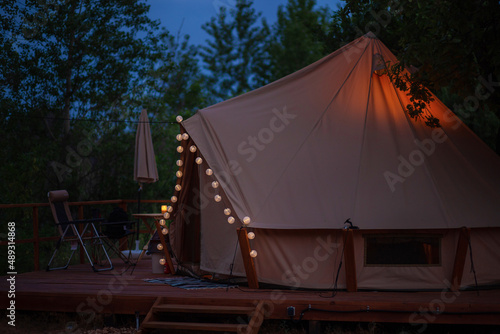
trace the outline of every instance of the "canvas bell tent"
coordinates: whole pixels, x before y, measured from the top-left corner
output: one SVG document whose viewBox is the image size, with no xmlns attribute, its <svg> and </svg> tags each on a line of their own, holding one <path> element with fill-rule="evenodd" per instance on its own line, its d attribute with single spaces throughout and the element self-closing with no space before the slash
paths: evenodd
<svg viewBox="0 0 500 334">
<path fill-rule="evenodd" d="M 396 64 L 397 59 L 373 34 L 369 33 L 305 68 L 266 86 L 198 111 L 194 116 L 181 122 L 179 176 L 174 198 L 170 239 L 175 254 L 180 262 L 203 272 L 246 276 L 237 231 L 247 216 L 247 230 L 256 234 L 249 247 L 258 253 L 253 260 L 258 281 L 285 286 L 326 289 L 425 289 L 462 288 L 477 285 L 491 285 L 500 283 L 500 159 L 443 104 L 435 97 L 425 111 L 440 120 L 441 128 L 430 128 L 421 120 L 412 120 L 405 110 L 410 98 L 393 85 L 383 68 L 386 63 Z"/>
</svg>

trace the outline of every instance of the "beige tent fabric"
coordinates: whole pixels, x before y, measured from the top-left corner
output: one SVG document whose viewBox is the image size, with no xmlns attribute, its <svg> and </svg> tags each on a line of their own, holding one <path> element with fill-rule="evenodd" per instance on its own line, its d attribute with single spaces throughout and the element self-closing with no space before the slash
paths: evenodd
<svg viewBox="0 0 500 334">
<path fill-rule="evenodd" d="M 393 86 L 386 74 L 379 73 L 381 59 L 393 63 L 398 60 L 373 34 L 369 33 L 306 68 L 261 88 L 204 109 L 181 123 L 205 160 L 200 177 L 199 196 L 207 198 L 198 209 L 201 216 L 200 267 L 209 272 L 229 274 L 232 261 L 236 253 L 235 275 L 243 273 L 236 241 L 236 229 L 241 223 L 229 225 L 222 209 L 229 207 L 237 221 L 248 215 L 257 238 L 251 241 L 251 248 L 259 251 L 255 262 L 259 281 L 295 287 L 332 289 L 342 252 L 341 229 L 348 218 L 363 231 L 385 230 L 400 234 L 402 230 L 429 230 L 443 233 L 441 244 L 441 266 L 388 267 L 364 267 L 364 243 L 359 233 L 354 239 L 358 287 L 369 289 L 444 289 L 451 277 L 459 230 L 463 226 L 471 227 L 474 256 L 486 256 L 476 261 L 481 284 L 488 284 L 500 280 L 499 237 L 500 217 L 500 158 L 490 149 L 436 98 L 428 107 L 428 112 L 440 120 L 442 128 L 431 129 L 420 120 L 411 120 L 404 110 L 410 98 Z M 345 271 L 341 269 L 337 283 L 338 288 L 345 288 Z M 210 182 L 218 180 L 222 188 L 210 191 Z M 471 285 L 471 275 L 465 274 L 463 286 Z M 209 167 L 215 173 L 208 178 L 202 171 Z M 223 195 L 219 204 L 212 200 L 215 193 Z M 475 232 L 487 227 L 491 234 Z"/>
<path fill-rule="evenodd" d="M 500 159 L 436 98 L 429 107 L 429 112 L 441 120 L 442 129 L 431 129 L 421 121 L 411 120 L 403 109 L 410 99 L 392 85 L 387 76 L 372 73 L 374 56 L 380 54 L 386 61 L 397 62 L 391 52 L 372 34 L 368 34 L 334 53 L 299 71 L 259 89 L 202 110 L 183 123 L 224 189 L 239 218 L 249 215 L 255 228 L 297 229 L 340 228 L 348 217 L 361 228 L 383 229 L 402 228 L 445 228 L 500 226 Z"/>
<path fill-rule="evenodd" d="M 140 183 L 152 183 L 158 181 L 159 178 L 155 158 L 154 148 L 153 146 L 149 121 L 147 111 L 143 109 L 140 116 L 136 134 L 135 156 L 134 165 L 134 180 Z"/>
</svg>

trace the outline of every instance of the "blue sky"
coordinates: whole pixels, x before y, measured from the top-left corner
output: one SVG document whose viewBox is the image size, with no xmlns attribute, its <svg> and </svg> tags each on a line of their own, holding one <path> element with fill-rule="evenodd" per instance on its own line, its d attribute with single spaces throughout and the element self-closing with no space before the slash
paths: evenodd
<svg viewBox="0 0 500 334">
<path fill-rule="evenodd" d="M 147 0 L 147 3 L 151 6 L 150 11 L 150 17 L 153 19 L 160 19 L 162 26 L 166 27 L 172 34 L 176 34 L 181 28 L 181 35 L 188 34 L 191 36 L 191 44 L 203 44 L 209 36 L 202 30 L 201 25 L 206 22 L 217 13 L 219 7 L 224 6 L 231 8 L 235 6 L 236 0 Z M 258 11 L 262 12 L 264 16 L 270 24 L 275 23 L 277 10 L 279 5 L 285 5 L 288 0 L 254 0 L 254 8 Z M 328 6 L 333 9 L 337 9 L 338 0 L 317 0 L 318 6 Z"/>
</svg>

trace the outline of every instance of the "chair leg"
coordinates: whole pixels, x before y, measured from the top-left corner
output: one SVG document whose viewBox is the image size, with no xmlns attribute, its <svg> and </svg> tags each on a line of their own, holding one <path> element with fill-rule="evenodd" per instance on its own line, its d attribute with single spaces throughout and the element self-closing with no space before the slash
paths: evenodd
<svg viewBox="0 0 500 334">
<path fill-rule="evenodd" d="M 56 255 L 59 250 L 61 245 L 68 230 L 69 226 L 67 226 L 63 234 L 59 239 L 57 242 L 56 247 L 48 264 L 46 268 L 46 271 L 50 271 L 63 269 L 67 269 L 76 250 L 72 250 L 72 251 L 66 265 L 60 267 L 52 268 L 50 267 L 52 263 L 55 259 Z"/>
</svg>

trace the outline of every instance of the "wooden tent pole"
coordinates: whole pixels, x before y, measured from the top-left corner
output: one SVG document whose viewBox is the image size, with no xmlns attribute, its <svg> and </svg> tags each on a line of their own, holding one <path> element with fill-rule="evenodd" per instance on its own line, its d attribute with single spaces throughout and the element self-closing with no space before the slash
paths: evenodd
<svg viewBox="0 0 500 334">
<path fill-rule="evenodd" d="M 242 227 L 237 229 L 238 239 L 245 270 L 248 283 L 249 287 L 253 289 L 259 289 L 259 284 L 253 259 L 250 255 L 251 250 L 247 232 L 246 228 Z"/>
</svg>

